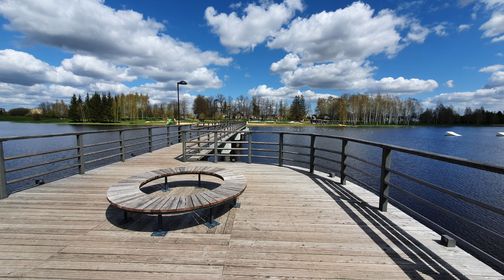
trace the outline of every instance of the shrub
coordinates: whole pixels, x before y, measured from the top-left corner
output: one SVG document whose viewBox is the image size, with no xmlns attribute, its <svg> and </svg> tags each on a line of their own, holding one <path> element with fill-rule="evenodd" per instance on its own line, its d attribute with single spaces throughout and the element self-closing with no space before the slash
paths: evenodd
<svg viewBox="0 0 504 280">
<path fill-rule="evenodd" d="M 26 108 L 14 108 L 8 111 L 8 113 L 9 115 L 14 116 L 25 116 L 29 114 L 30 113 L 30 109 Z"/>
</svg>

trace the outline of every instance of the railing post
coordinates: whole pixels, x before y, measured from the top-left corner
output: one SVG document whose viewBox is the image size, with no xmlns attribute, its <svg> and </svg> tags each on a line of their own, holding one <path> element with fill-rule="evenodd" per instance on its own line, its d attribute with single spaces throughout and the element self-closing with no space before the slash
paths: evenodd
<svg viewBox="0 0 504 280">
<path fill-rule="evenodd" d="M 389 196 L 389 190 L 390 188 L 387 182 L 390 180 L 390 176 L 391 158 L 391 152 L 390 148 L 384 147 L 382 151 L 381 173 L 379 199 L 379 210 L 383 212 L 387 211 L 388 200 Z"/>
<path fill-rule="evenodd" d="M 178 143 L 182 142 L 181 137 L 181 126 L 179 125 L 177 125 L 177 129 L 178 133 L 177 132 L 178 138 L 178 142 L 176 143 Z"/>
<path fill-rule="evenodd" d="M 279 133 L 279 138 L 278 155 L 278 164 L 279 166 L 283 166 L 283 151 L 284 137 L 284 133 Z"/>
<path fill-rule="evenodd" d="M 83 135 L 79 134 L 77 134 L 77 147 L 79 166 L 79 174 L 84 174 L 85 172 L 84 152 L 83 143 Z"/>
<path fill-rule="evenodd" d="M 185 131 L 182 131 L 182 142 L 183 158 L 182 157 L 184 163 L 185 161 L 186 163 L 187 158 L 186 145 L 186 136 Z"/>
<path fill-rule="evenodd" d="M 252 163 L 252 135 L 250 131 L 249 130 L 247 139 L 248 141 L 248 163 Z"/>
<path fill-rule="evenodd" d="M 125 160 L 125 153 L 124 136 L 122 129 L 120 132 L 119 130 L 119 134 L 120 140 L 119 142 L 120 146 L 120 158 L 123 163 Z"/>
<path fill-rule="evenodd" d="M 148 128 L 148 142 L 149 152 L 152 152 L 152 128 Z"/>
<path fill-rule="evenodd" d="M 218 131 L 214 132 L 214 162 L 217 163 L 218 161 L 218 132 L 216 132 Z"/>
<path fill-rule="evenodd" d="M 170 144 L 170 139 L 169 126 L 166 126 L 166 141 L 167 147 L 170 146 L 171 142 Z"/>
<path fill-rule="evenodd" d="M 0 141 L 0 199 L 6 198 L 8 195 L 6 179 L 6 175 L 5 162 L 3 147 L 3 141 Z"/>
<path fill-rule="evenodd" d="M 346 153 L 346 149 L 348 142 L 347 140 L 343 139 L 342 140 L 341 152 L 340 175 L 340 182 L 342 185 L 346 184 L 346 177 L 345 173 L 346 169 L 346 165 L 345 162 L 347 157 Z"/>
<path fill-rule="evenodd" d="M 310 140 L 310 164 L 309 169 L 310 167 L 310 173 L 314 173 L 315 155 L 315 145 L 316 135 L 311 135 Z"/>
</svg>

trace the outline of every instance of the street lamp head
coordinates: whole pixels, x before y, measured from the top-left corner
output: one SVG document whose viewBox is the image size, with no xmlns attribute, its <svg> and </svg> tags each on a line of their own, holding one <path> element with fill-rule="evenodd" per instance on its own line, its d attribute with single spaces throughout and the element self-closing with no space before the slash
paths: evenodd
<svg viewBox="0 0 504 280">
<path fill-rule="evenodd" d="M 187 85 L 188 83 L 186 81 L 182 80 L 182 81 L 177 82 L 177 84 L 183 85 Z"/>
</svg>

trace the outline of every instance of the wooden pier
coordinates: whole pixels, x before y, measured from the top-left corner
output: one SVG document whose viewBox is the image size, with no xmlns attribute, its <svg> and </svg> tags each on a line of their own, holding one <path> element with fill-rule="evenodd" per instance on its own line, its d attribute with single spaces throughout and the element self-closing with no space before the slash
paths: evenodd
<svg viewBox="0 0 504 280">
<path fill-rule="evenodd" d="M 181 143 L 116 163 L 13 194 L 0 201 L 0 278 L 49 279 L 224 279 L 276 278 L 402 279 L 406 278 L 463 279 L 502 279 L 503 276 L 467 253 L 456 247 L 444 247 L 437 242 L 440 236 L 389 204 L 388 212 L 379 212 L 377 196 L 349 182 L 341 187 L 338 178 L 328 178 L 327 174 L 271 165 L 240 163 L 211 163 L 207 162 L 185 163 L 178 160 L 182 152 Z M 109 206 L 106 197 L 108 187 L 118 181 L 137 173 L 182 165 L 201 165 L 220 166 L 245 175 L 248 187 L 240 198 L 241 207 L 222 212 L 218 219 L 220 225 L 210 229 L 203 225 L 202 213 L 192 213 L 165 219 L 166 237 L 152 237 L 151 233 L 156 226 L 156 216 L 133 214 L 130 220 L 123 223 L 121 211 Z"/>
</svg>

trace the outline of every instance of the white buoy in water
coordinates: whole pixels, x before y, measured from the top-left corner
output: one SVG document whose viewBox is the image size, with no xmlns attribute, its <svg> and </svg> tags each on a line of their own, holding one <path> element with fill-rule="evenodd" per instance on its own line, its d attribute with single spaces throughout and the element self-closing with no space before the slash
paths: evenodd
<svg viewBox="0 0 504 280">
<path fill-rule="evenodd" d="M 495 136 L 504 137 L 504 132 L 497 132 L 497 135 Z"/>
<path fill-rule="evenodd" d="M 446 131 L 445 136 L 463 136 L 455 132 L 451 131 Z"/>
</svg>

